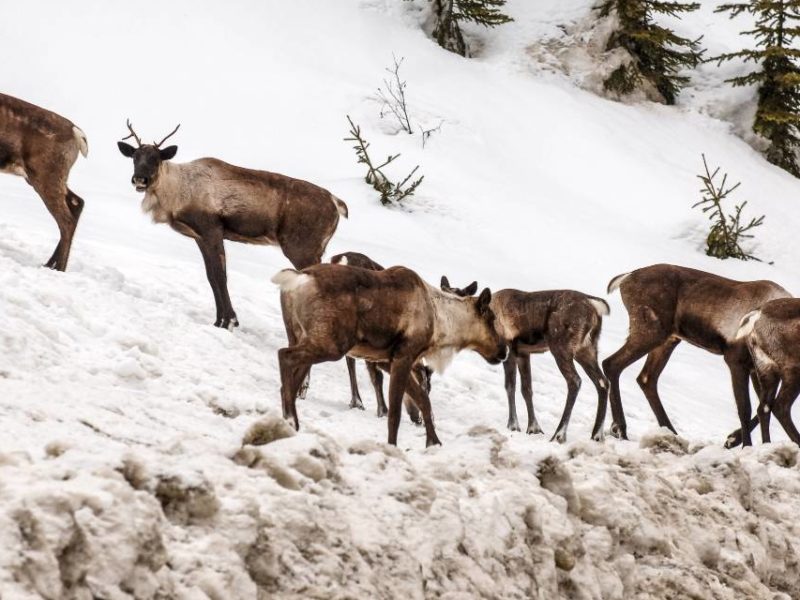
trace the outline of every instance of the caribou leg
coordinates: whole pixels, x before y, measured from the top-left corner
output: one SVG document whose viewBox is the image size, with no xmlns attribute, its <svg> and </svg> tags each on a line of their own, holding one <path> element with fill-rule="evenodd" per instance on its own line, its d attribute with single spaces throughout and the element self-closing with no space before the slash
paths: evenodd
<svg viewBox="0 0 800 600">
<path fill-rule="evenodd" d="M 729 347 L 723 357 L 730 371 L 732 386 L 740 422 L 740 427 L 742 434 L 742 446 L 752 446 L 751 436 L 749 426 L 750 421 L 751 405 L 749 394 L 749 375 L 752 369 L 752 363 L 746 346 L 740 344 Z"/>
<path fill-rule="evenodd" d="M 393 359 L 390 366 L 389 398 L 388 417 L 388 444 L 396 446 L 401 414 L 403 396 L 407 387 L 414 361 L 412 357 L 406 356 L 400 356 Z"/>
<path fill-rule="evenodd" d="M 238 321 L 232 308 L 227 288 L 227 280 L 225 262 L 225 253 L 221 228 L 215 227 L 201 232 L 195 240 L 203 257 L 209 283 L 214 294 L 217 312 L 217 317 L 214 325 L 218 327 L 227 328 L 238 326 Z"/>
<path fill-rule="evenodd" d="M 515 400 L 516 382 L 516 353 L 509 349 L 509 355 L 503 363 L 505 380 L 505 388 L 508 399 L 508 418 L 507 429 L 514 431 L 520 431 L 516 410 Z"/>
<path fill-rule="evenodd" d="M 358 388 L 356 374 L 356 363 L 355 359 L 347 355 L 345 358 L 347 366 L 351 391 L 351 395 L 350 408 L 357 408 L 364 411 L 364 406 Z"/>
<path fill-rule="evenodd" d="M 774 409 L 775 415 L 789 437 L 794 443 L 800 445 L 800 433 L 795 426 L 791 417 L 791 411 L 792 405 L 800 392 L 800 370 L 793 369 L 782 374 L 781 380 L 782 380 L 781 386 L 774 403 Z"/>
<path fill-rule="evenodd" d="M 426 431 L 426 447 L 434 445 L 442 445 L 436 434 L 433 422 L 432 411 L 429 396 L 424 387 L 424 383 L 418 383 L 414 376 L 408 377 L 408 384 L 406 390 L 406 394 L 418 409 L 422 416 Z M 410 404 L 406 404 L 407 411 Z"/>
<path fill-rule="evenodd" d="M 607 402 L 608 388 L 608 383 L 598 363 L 597 356 L 597 349 L 593 346 L 587 346 L 580 349 L 576 355 L 575 359 L 581 366 L 596 388 L 598 396 L 598 412 L 592 432 L 592 439 L 596 441 L 602 441 L 603 437 L 603 424 L 605 417 L 605 410 L 600 414 L 600 407 L 605 408 Z"/>
<path fill-rule="evenodd" d="M 559 369 L 567 383 L 568 390 L 564 410 L 561 419 L 551 440 L 562 443 L 566 441 L 567 428 L 576 399 L 581 386 L 581 379 L 574 365 L 573 358 L 570 354 L 560 347 L 552 349 L 553 356 Z"/>
<path fill-rule="evenodd" d="M 660 345 L 665 341 L 666 336 L 654 331 L 640 331 L 632 328 L 624 345 L 615 353 L 603 361 L 602 365 L 604 373 L 609 383 L 609 396 L 612 414 L 611 434 L 622 439 L 627 439 L 627 428 L 621 398 L 619 383 L 620 376 L 624 369 Z M 605 414 L 605 407 L 598 408 L 598 414 Z"/>
<path fill-rule="evenodd" d="M 519 353 L 515 354 L 517 370 L 519 371 L 521 392 L 525 402 L 528 418 L 526 433 L 531 434 L 537 434 L 542 433 L 542 429 L 539 424 L 536 418 L 533 405 L 532 390 L 531 359 L 530 354 L 524 354 Z"/>
<path fill-rule="evenodd" d="M 66 270 L 68 260 L 74 235 L 80 215 L 85 202 L 78 196 L 65 187 L 58 183 L 54 184 L 39 181 L 38 176 L 30 182 L 32 186 L 42 199 L 47 209 L 54 218 L 59 229 L 60 238 L 50 259 L 45 263 L 46 267 L 60 271 Z"/>
<path fill-rule="evenodd" d="M 677 435 L 677 432 L 667 416 L 659 396 L 657 387 L 659 378 L 676 346 L 680 343 L 680 338 L 671 338 L 664 343 L 651 351 L 648 355 L 644 366 L 637 378 L 638 383 L 648 401 L 660 427 L 665 427 Z"/>
<path fill-rule="evenodd" d="M 388 411 L 384 398 L 383 389 L 383 374 L 376 363 L 368 362 L 366 364 L 367 370 L 375 393 L 377 409 L 376 413 L 379 418 L 387 415 Z"/>
</svg>

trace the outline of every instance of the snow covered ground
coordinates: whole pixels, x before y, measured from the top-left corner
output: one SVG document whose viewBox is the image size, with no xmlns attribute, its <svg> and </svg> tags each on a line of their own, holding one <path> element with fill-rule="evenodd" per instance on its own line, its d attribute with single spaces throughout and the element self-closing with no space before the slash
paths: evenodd
<svg viewBox="0 0 800 600">
<path fill-rule="evenodd" d="M 739 279 L 770 278 L 798 292 L 797 180 L 769 164 L 737 134 L 753 91 L 723 88 L 720 80 L 741 66 L 703 67 L 678 107 L 612 103 L 578 87 L 580 76 L 552 66 L 552 47 L 590 15 L 589 0 L 508 0 L 515 23 L 480 35 L 481 54 L 469 61 L 442 51 L 420 31 L 422 0 L 329 0 L 107 3 L 101 0 L 15 2 L 0 21 L 0 54 L 21 58 L 3 62 L 3 91 L 59 111 L 87 132 L 91 152 L 74 167 L 70 186 L 87 201 L 67 274 L 39 268 L 55 246 L 55 226 L 40 201 L 20 178 L 0 178 L 0 598 L 472 598 L 800 598 L 797 451 L 774 426 L 775 444 L 728 453 L 720 445 L 737 420 L 722 359 L 682 344 L 676 351 L 659 386 L 667 410 L 684 439 L 662 435 L 636 382 L 637 364 L 623 375 L 623 397 L 633 442 L 588 442 L 596 402 L 590 384 L 581 390 L 565 446 L 505 430 L 506 406 L 501 370 L 465 353 L 433 385 L 432 400 L 442 447 L 425 449 L 423 431 L 404 421 L 398 450 L 385 446 L 386 421 L 377 419 L 365 371 L 359 370 L 367 412 L 351 411 L 344 363 L 315 367 L 307 400 L 298 404 L 302 430 L 291 436 L 279 418 L 277 351 L 285 343 L 276 290 L 268 278 L 288 263 L 277 249 L 228 244 L 230 292 L 242 326 L 233 333 L 212 328 L 213 300 L 194 242 L 147 220 L 130 185 L 131 163 L 115 150 L 128 116 L 145 139 L 160 138 L 180 121 L 178 161 L 207 155 L 308 179 L 344 198 L 351 211 L 330 243 L 328 254 L 357 249 L 384 264 L 409 265 L 433 283 L 446 273 L 453 282 L 526 289 L 571 288 L 602 296 L 611 276 L 659 261 L 695 266 Z M 775 264 L 714 261 L 702 253 L 704 217 L 690 206 L 697 200 L 701 154 L 743 183 L 737 194 L 752 213 L 768 215 L 758 234 L 757 254 Z M 345 141 L 348 113 L 361 125 L 377 156 L 402 151 L 395 175 L 418 164 L 426 178 L 408 212 L 381 208 Z M 397 133 L 372 98 L 394 56 L 403 56 L 412 121 L 424 127 L 444 123 L 423 149 L 420 136 Z M 552 435 L 567 389 L 549 355 L 533 359 L 534 399 L 540 423 Z M 710 1 L 680 25 L 682 34 L 704 34 L 712 53 L 735 45 L 741 24 L 712 14 Z M 623 343 L 628 320 L 617 294 L 600 343 L 603 357 Z"/>
</svg>

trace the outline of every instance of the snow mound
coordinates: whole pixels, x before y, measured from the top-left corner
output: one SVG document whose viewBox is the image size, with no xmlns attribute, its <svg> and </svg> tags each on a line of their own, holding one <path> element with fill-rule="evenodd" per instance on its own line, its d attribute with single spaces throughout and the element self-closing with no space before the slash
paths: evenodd
<svg viewBox="0 0 800 600">
<path fill-rule="evenodd" d="M 542 446 L 537 461 L 508 447 L 507 437 L 490 428 L 474 428 L 443 448 L 408 454 L 382 444 L 346 448 L 322 433 L 300 433 L 259 447 L 247 445 L 235 453 L 223 481 L 212 485 L 201 473 L 169 472 L 170 467 L 141 460 L 134 470 L 130 459 L 116 469 L 76 469 L 69 453 L 36 461 L 25 455 L 0 455 L 0 593 L 3 597 L 226 598 L 432 597 L 645 598 L 681 597 L 790 599 L 800 596 L 799 526 L 795 525 L 800 503 L 796 447 L 782 445 L 737 454 L 710 446 L 677 455 L 657 449 L 583 442 L 560 448 Z M 244 450 L 259 454 L 257 460 L 242 462 Z"/>
</svg>

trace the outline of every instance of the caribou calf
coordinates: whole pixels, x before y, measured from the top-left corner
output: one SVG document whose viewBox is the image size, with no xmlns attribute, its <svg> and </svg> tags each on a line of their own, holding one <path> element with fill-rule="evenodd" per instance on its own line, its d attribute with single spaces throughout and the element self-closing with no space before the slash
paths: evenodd
<svg viewBox="0 0 800 600">
<path fill-rule="evenodd" d="M 740 321 L 745 315 L 772 300 L 790 297 L 789 293 L 776 283 L 769 281 L 740 282 L 698 270 L 674 265 L 658 264 L 616 276 L 608 284 L 608 294 L 619 289 L 629 317 L 629 335 L 624 345 L 615 353 L 603 361 L 603 369 L 609 381 L 612 416 L 611 434 L 627 440 L 627 429 L 620 394 L 619 379 L 623 370 L 641 357 L 648 355 L 637 381 L 647 398 L 660 426 L 675 431 L 662 405 L 657 388 L 658 380 L 675 348 L 682 340 L 715 354 L 722 355 L 730 372 L 734 396 L 742 429 L 738 432 L 744 445 L 751 445 L 750 408 L 748 380 L 753 370 L 753 364 L 743 339 L 736 337 Z M 603 401 L 598 408 L 598 416 L 593 435 L 600 436 L 606 408 Z M 735 445 L 734 433 L 725 445 Z"/>
<path fill-rule="evenodd" d="M 131 181 L 137 192 L 146 192 L 141 207 L 157 223 L 166 223 L 176 231 L 195 240 L 201 252 L 216 304 L 216 326 L 226 328 L 239 325 L 227 288 L 226 263 L 223 240 L 263 245 L 277 245 L 296 268 L 301 269 L 320 262 L 328 242 L 335 232 L 340 216 L 348 217 L 346 204 L 326 190 L 311 183 L 274 173 L 237 167 L 214 158 L 204 158 L 181 164 L 169 162 L 177 153 L 177 146 L 161 147 L 163 143 L 177 131 L 179 126 L 158 143 L 143 144 L 128 121 L 129 134 L 125 139 L 133 137 L 137 143 L 136 148 L 122 141 L 118 142 L 119 151 L 125 156 L 133 159 L 134 171 Z"/>
<path fill-rule="evenodd" d="M 383 393 L 383 372 L 378 363 L 365 360 L 365 365 L 376 396 L 378 417 L 386 416 L 388 412 Z M 375 271 L 381 271 L 385 268 L 364 254 L 356 252 L 347 252 L 331 256 L 330 263 L 363 268 Z M 365 409 L 358 388 L 356 372 L 356 360 L 349 356 L 345 356 L 351 391 L 350 408 Z M 413 375 L 426 392 L 430 392 L 430 378 L 432 374 L 432 370 L 426 366 L 416 364 Z M 411 420 L 416 424 L 422 424 L 417 407 L 408 396 L 404 396 L 404 405 Z"/>
<path fill-rule="evenodd" d="M 760 386 L 760 404 L 757 412 L 761 428 L 762 441 L 770 442 L 769 428 L 770 414 L 773 412 L 791 440 L 800 446 L 800 435 L 791 418 L 792 405 L 800 393 L 800 299 L 784 298 L 767 302 L 759 309 L 750 313 L 743 318 L 736 338 L 746 341 L 752 359 Z"/>
<path fill-rule="evenodd" d="M 51 257 L 44 266 L 63 272 L 66 268 L 76 227 L 85 202 L 67 187 L 67 179 L 79 153 L 86 157 L 88 153 L 88 145 L 86 135 L 70 121 L 55 113 L 24 101 L 0 93 L 0 172 L 22 176 L 35 190 L 56 222 L 60 233 L 60 239 Z"/>
<path fill-rule="evenodd" d="M 509 347 L 509 355 L 504 362 L 505 382 L 509 410 L 508 429 L 520 431 L 516 411 L 516 370 L 520 373 L 522 392 L 528 415 L 527 434 L 537 434 L 543 432 L 535 416 L 532 399 L 531 354 L 550 351 L 567 383 L 567 396 L 562 417 L 551 440 L 561 442 L 566 440 L 567 429 L 576 398 L 581 385 L 581 379 L 573 362 L 581 366 L 597 389 L 599 403 L 605 402 L 608 386 L 597 360 L 597 347 L 602 324 L 602 317 L 609 314 L 608 304 L 603 300 L 577 291 L 565 290 L 526 292 L 513 289 L 504 289 L 493 293 L 491 307 L 496 316 L 495 326 L 500 336 Z M 473 295 L 476 290 L 476 283 L 461 289 L 451 288 L 447 278 L 442 276 L 441 289 L 460 295 Z"/>
<path fill-rule="evenodd" d="M 494 315 L 490 307 L 491 293 L 487 287 L 477 298 L 461 298 L 429 286 L 414 272 L 404 267 L 392 267 L 381 272 L 334 264 L 319 264 L 300 271 L 285 269 L 271 279 L 281 287 L 281 304 L 289 345 L 278 352 L 281 380 L 281 396 L 284 417 L 293 421 L 295 428 L 300 428 L 295 403 L 298 390 L 312 365 L 322 362 L 339 360 L 345 355 L 388 364 L 390 376 L 389 389 L 388 444 L 396 445 L 403 393 L 408 392 L 420 409 L 425 424 L 427 445 L 440 444 L 434 429 L 429 398 L 411 375 L 414 366 L 424 358 L 441 370 L 455 353 L 466 348 L 476 351 L 488 361 L 497 364 L 506 357 L 507 348 L 494 329 Z"/>
</svg>

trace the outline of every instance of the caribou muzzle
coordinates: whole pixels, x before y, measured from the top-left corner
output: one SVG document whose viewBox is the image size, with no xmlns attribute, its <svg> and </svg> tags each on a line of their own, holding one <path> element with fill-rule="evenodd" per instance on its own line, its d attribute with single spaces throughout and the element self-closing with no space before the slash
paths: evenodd
<svg viewBox="0 0 800 600">
<path fill-rule="evenodd" d="M 132 176 L 131 182 L 135 188 L 137 192 L 145 192 L 150 182 L 149 177 L 142 177 Z"/>
<path fill-rule="evenodd" d="M 505 361 L 508 356 L 508 345 L 503 344 L 498 347 L 496 354 L 490 358 L 486 359 L 489 363 L 494 365 L 499 364 Z"/>
</svg>

